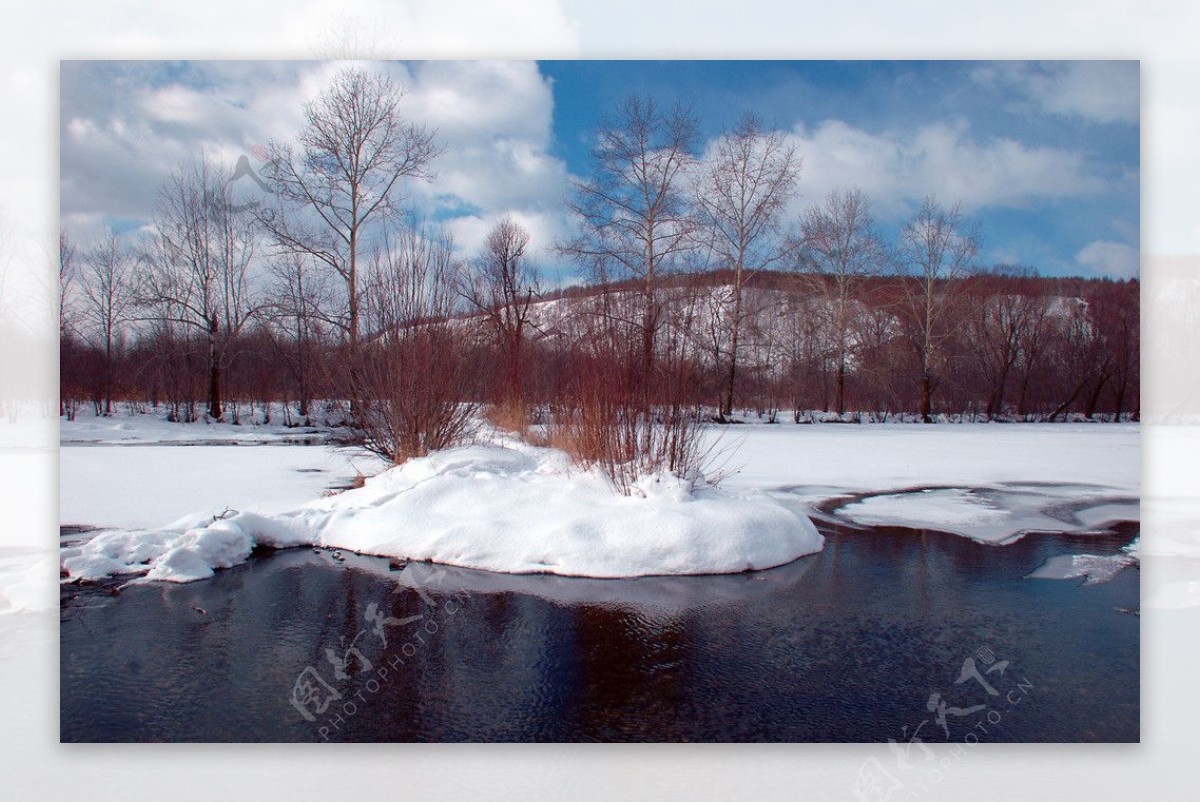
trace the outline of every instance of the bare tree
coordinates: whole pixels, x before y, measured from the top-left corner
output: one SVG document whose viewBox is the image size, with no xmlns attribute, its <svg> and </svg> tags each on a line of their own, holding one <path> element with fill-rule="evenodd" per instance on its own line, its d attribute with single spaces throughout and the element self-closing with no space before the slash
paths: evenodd
<svg viewBox="0 0 1200 803">
<path fill-rule="evenodd" d="M 649 414 L 654 370 L 655 341 L 659 322 L 658 282 L 683 252 L 693 246 L 689 239 L 695 227 L 686 187 L 695 159 L 694 152 L 698 126 L 693 114 L 678 105 L 665 112 L 650 98 L 632 94 L 601 126 L 593 152 L 594 170 L 591 179 L 572 181 L 573 196 L 567 204 L 577 217 L 581 230 L 578 238 L 563 246 L 563 251 L 592 266 L 603 280 L 615 271 L 640 283 L 642 297 L 640 321 L 636 324 L 641 342 L 640 389 L 642 413 Z"/>
<path fill-rule="evenodd" d="M 834 341 L 836 373 L 836 405 L 839 416 L 845 412 L 845 383 L 848 359 L 851 351 L 855 307 L 863 279 L 879 272 L 886 264 L 886 252 L 875 233 L 869 198 L 858 187 L 847 191 L 833 190 L 822 204 L 811 207 L 802 218 L 802 236 L 806 254 L 821 273 L 821 280 L 818 284 L 826 301 Z"/>
<path fill-rule="evenodd" d="M 332 294 L 326 280 L 328 274 L 318 271 L 310 258 L 302 254 L 289 254 L 272 259 L 267 267 L 274 279 L 270 300 L 265 309 L 268 318 L 282 337 L 285 363 L 295 383 L 294 396 L 298 406 L 297 411 L 302 420 L 308 420 L 315 389 L 324 372 L 317 359 L 330 324 L 327 311 L 331 304 Z"/>
<path fill-rule="evenodd" d="M 724 390 L 720 404 L 719 417 L 724 421 L 732 412 L 738 364 L 739 337 L 743 321 L 743 287 L 748 277 L 779 262 L 794 250 L 788 238 L 780 236 L 780 221 L 786 205 L 795 195 L 801 161 L 780 131 L 763 131 L 762 124 L 754 114 L 746 113 L 735 128 L 719 137 L 711 157 L 703 167 L 695 188 L 695 203 L 702 223 L 710 234 L 712 247 L 722 264 L 734 272 L 728 319 L 729 349 Z"/>
<path fill-rule="evenodd" d="M 986 385 L 987 398 L 985 412 L 989 419 L 1004 412 L 1006 395 L 1010 380 L 1019 370 L 1023 350 L 1031 350 L 1034 355 L 1039 344 L 1029 342 L 1045 315 L 1045 304 L 1031 289 L 1011 286 L 1017 280 L 1016 276 L 1000 283 L 991 277 L 981 277 L 977 283 L 976 297 L 969 305 L 970 313 L 966 323 L 967 345 L 979 366 Z M 1027 279 L 1033 276 L 1032 272 L 1022 272 L 1019 277 Z"/>
<path fill-rule="evenodd" d="M 70 242 L 67 232 L 63 229 L 60 233 L 59 242 L 59 324 L 60 341 L 65 339 L 71 332 L 73 327 L 70 302 L 72 291 L 78 277 L 78 269 L 76 248 L 74 244 Z"/>
<path fill-rule="evenodd" d="M 368 225 L 384 223 L 398 211 L 403 200 L 400 189 L 403 178 L 431 178 L 430 165 L 440 152 L 433 133 L 403 118 L 400 108 L 404 90 L 384 74 L 349 68 L 337 74 L 323 93 L 304 106 L 305 127 L 299 138 L 299 149 L 273 141 L 269 147 L 270 160 L 262 172 L 285 205 L 260 209 L 260 219 L 283 253 L 307 255 L 332 269 L 346 284 L 346 317 L 342 327 L 348 340 L 352 405 L 360 334 L 360 307 L 359 266 Z"/>
<path fill-rule="evenodd" d="M 425 227 L 404 229 L 377 252 L 365 288 L 365 308 L 373 335 L 364 345 L 359 420 L 366 448 L 396 464 L 454 444 L 463 436 L 475 408 L 464 400 L 464 378 L 460 369 L 461 347 L 452 316 L 456 311 L 458 272 L 461 267 L 454 255 L 450 235 Z"/>
<path fill-rule="evenodd" d="M 530 240 L 530 233 L 510 216 L 504 216 L 490 231 L 485 240 L 482 254 L 472 263 L 463 293 L 471 306 L 485 318 L 495 337 L 504 364 L 505 384 L 502 401 L 520 411 L 524 410 L 524 359 L 525 343 L 530 325 L 530 309 L 532 301 L 540 292 L 537 274 L 527 257 Z"/>
<path fill-rule="evenodd" d="M 1114 355 L 1113 367 L 1114 401 L 1114 422 L 1118 422 L 1132 396 L 1131 412 L 1134 420 L 1140 419 L 1139 381 L 1140 377 L 1140 282 L 1130 280 L 1123 284 L 1116 284 L 1110 294 L 1106 293 L 1099 314 L 1101 324 L 1108 332 L 1108 344 Z"/>
<path fill-rule="evenodd" d="M 1051 317 L 1052 300 L 1046 294 L 1030 292 L 1025 298 L 1027 309 L 1026 325 L 1021 333 L 1018 349 L 1018 366 L 1020 378 L 1016 411 L 1021 417 L 1029 413 L 1029 391 L 1034 378 L 1044 362 L 1047 349 L 1050 341 L 1053 321 Z"/>
<path fill-rule="evenodd" d="M 59 415 L 69 415 L 68 420 L 73 420 L 76 407 L 76 400 L 73 396 L 70 374 L 77 369 L 75 365 L 71 364 L 74 350 L 72 340 L 74 336 L 75 323 L 72 319 L 71 299 L 78 276 L 78 269 L 76 247 L 70 240 L 65 230 L 60 230 L 59 245 L 59 306 L 58 304 L 60 374 Z"/>
<path fill-rule="evenodd" d="M 248 274 L 260 236 L 248 209 L 234 204 L 231 189 L 220 167 L 202 159 L 173 174 L 159 191 L 154 243 L 148 255 L 148 269 L 139 289 L 139 304 L 151 319 L 168 320 L 200 335 L 207 345 L 208 415 L 219 420 L 223 413 L 222 376 L 228 366 L 230 346 L 258 311 L 252 298 Z"/>
<path fill-rule="evenodd" d="M 952 332 L 953 299 L 961 287 L 960 280 L 968 274 L 978 253 L 980 241 L 977 228 L 966 223 L 958 205 L 945 210 L 932 195 L 926 197 L 916 215 L 902 229 L 900 235 L 900 257 L 915 277 L 905 284 L 908 309 L 914 329 L 912 339 L 921 369 L 920 415 L 925 422 L 931 422 L 932 397 L 937 385 L 944 344 Z"/>
<path fill-rule="evenodd" d="M 111 415 L 112 407 L 115 360 L 124 328 L 129 319 L 134 299 L 134 257 L 117 235 L 112 234 L 87 253 L 83 262 L 83 273 L 80 284 L 82 308 L 81 316 L 86 328 L 85 338 L 102 359 L 98 386 L 93 397 L 97 414 Z"/>
</svg>

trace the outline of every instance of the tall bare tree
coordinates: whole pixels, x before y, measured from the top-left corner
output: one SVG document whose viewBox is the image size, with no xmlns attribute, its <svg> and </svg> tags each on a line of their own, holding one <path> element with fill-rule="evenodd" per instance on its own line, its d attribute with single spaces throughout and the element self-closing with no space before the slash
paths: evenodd
<svg viewBox="0 0 1200 803">
<path fill-rule="evenodd" d="M 794 250 L 789 238 L 781 236 L 781 220 L 786 204 L 795 196 L 801 161 L 780 131 L 765 131 L 760 121 L 753 113 L 746 113 L 734 128 L 719 137 L 712 154 L 703 167 L 695 187 L 695 203 L 702 223 L 711 236 L 712 247 L 722 265 L 734 272 L 728 316 L 729 350 L 724 387 L 719 413 L 722 421 L 732 413 L 737 374 L 739 339 L 743 322 L 743 287 L 748 277 L 779 262 Z"/>
<path fill-rule="evenodd" d="M 640 389 L 643 413 L 648 414 L 653 381 L 655 344 L 660 312 L 658 284 L 684 251 L 692 247 L 690 236 L 696 227 L 686 188 L 696 157 L 697 123 L 695 117 L 680 105 L 664 112 L 653 99 L 632 94 L 601 124 L 593 152 L 594 170 L 591 178 L 572 181 L 573 196 L 567 203 L 577 218 L 581 229 L 578 237 L 563 247 L 563 251 L 592 266 L 603 278 L 618 273 L 641 284 L 641 313 L 637 328 L 641 342 Z"/>
<path fill-rule="evenodd" d="M 908 308 L 914 329 L 912 339 L 921 371 L 920 415 L 925 422 L 931 422 L 932 396 L 936 388 L 944 345 L 952 332 L 953 301 L 961 289 L 961 280 L 971 271 L 980 246 L 978 230 L 964 219 L 958 204 L 946 209 L 931 195 L 925 198 L 918 212 L 902 229 L 900 235 L 900 257 L 913 275 L 912 281 L 905 283 Z"/>
<path fill-rule="evenodd" d="M 537 274 L 527 255 L 531 238 L 528 230 L 510 216 L 506 216 L 492 227 L 485 240 L 482 253 L 471 264 L 463 294 L 471 306 L 486 319 L 495 337 L 505 368 L 504 402 L 522 410 L 524 406 L 524 349 L 530 323 L 530 305 L 540 291 Z"/>
<path fill-rule="evenodd" d="M 202 158 L 184 168 L 174 172 L 160 190 L 155 221 L 155 238 L 147 258 L 148 268 L 139 287 L 139 304 L 148 318 L 173 323 L 201 336 L 207 346 L 208 414 L 215 419 L 223 417 L 222 377 L 228 366 L 231 345 L 259 310 L 251 296 L 249 272 L 260 237 L 249 209 L 233 203 L 232 191 L 223 168 Z"/>
<path fill-rule="evenodd" d="M 833 190 L 821 204 L 808 209 L 802 220 L 802 238 L 806 254 L 821 274 L 818 284 L 827 306 L 834 342 L 836 369 L 836 405 L 839 415 L 845 412 L 845 384 L 847 365 L 852 343 L 854 310 L 860 288 L 866 278 L 879 272 L 886 266 L 886 254 L 882 244 L 876 235 L 868 197 L 858 187 L 847 191 Z"/>
<path fill-rule="evenodd" d="M 82 305 L 81 318 L 85 326 L 85 339 L 100 356 L 101 368 L 98 387 L 94 389 L 93 399 L 97 414 L 110 415 L 112 411 L 115 360 L 124 329 L 129 320 L 134 301 L 134 256 L 118 236 L 111 234 L 87 253 L 83 261 L 80 291 Z"/>
<path fill-rule="evenodd" d="M 283 204 L 261 206 L 260 219 L 283 253 L 304 254 L 327 266 L 346 283 L 346 318 L 342 325 L 349 346 L 351 399 L 354 403 L 354 376 L 360 336 L 360 303 L 359 270 L 368 226 L 387 223 L 403 203 L 402 179 L 431 179 L 430 164 L 441 153 L 432 132 L 403 118 L 400 107 L 404 89 L 384 74 L 354 68 L 337 73 L 325 91 L 304 106 L 305 126 L 299 138 L 299 147 L 272 141 L 263 174 Z"/>
</svg>

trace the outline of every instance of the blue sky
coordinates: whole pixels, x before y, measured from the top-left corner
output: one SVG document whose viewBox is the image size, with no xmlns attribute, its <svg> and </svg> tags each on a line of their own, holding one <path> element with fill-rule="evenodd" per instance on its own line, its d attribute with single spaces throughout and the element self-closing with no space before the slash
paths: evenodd
<svg viewBox="0 0 1200 803">
<path fill-rule="evenodd" d="M 532 230 L 548 264 L 552 242 L 570 231 L 561 203 L 571 177 L 588 174 L 590 138 L 608 110 L 634 91 L 690 106 L 699 119 L 702 139 L 710 141 L 748 109 L 787 134 L 803 159 L 798 198 L 788 213 L 795 216 L 836 188 L 859 186 L 872 198 L 881 233 L 890 238 L 924 196 L 933 192 L 945 203 L 961 202 L 965 213 L 981 223 L 984 245 L 981 261 L 1026 263 L 1049 275 L 1137 275 L 1139 242 L 1139 72 L 1137 62 L 912 62 L 658 61 L 448 62 L 376 63 L 407 87 L 406 113 L 436 128 L 446 147 L 434 183 L 408 187 L 411 205 L 449 225 L 465 253 L 476 248 L 488 226 L 502 214 L 513 213 Z M 80 240 L 109 228 L 136 229 L 150 219 L 156 187 L 171 169 L 200 151 L 229 163 L 270 138 L 289 139 L 300 129 L 300 107 L 340 65 L 326 62 L 64 62 L 62 68 L 62 212 L 65 225 Z M 569 279 L 570 266 L 553 266 Z"/>
<path fill-rule="evenodd" d="M 1090 79 L 1081 77 L 1072 82 L 1061 75 L 1068 63 L 972 62 L 820 61 L 574 62 L 541 62 L 542 71 L 554 80 L 556 152 L 574 174 L 587 173 L 589 134 L 601 122 L 603 113 L 632 90 L 688 104 L 700 119 L 703 136 L 716 137 L 747 108 L 781 129 L 811 128 L 834 119 L 882 140 L 903 141 L 907 133 L 940 123 L 958 127 L 986 153 L 988 145 L 1008 141 L 1033 149 L 1051 149 L 1081 156 L 1083 173 L 1097 184 L 1076 190 L 1050 184 L 1011 197 L 982 195 L 964 201 L 970 215 L 982 223 L 987 261 L 1019 261 L 1053 274 L 1089 272 L 1075 257 L 1095 241 L 1124 245 L 1136 254 L 1139 243 L 1139 191 L 1138 65 L 1134 62 L 1099 64 Z M 911 206 L 930 191 L 949 204 L 959 200 L 935 174 L 897 190 Z M 894 235 L 905 214 L 891 201 L 876 211 L 885 234 Z M 812 204 L 817 198 L 801 171 L 801 200 Z M 956 164 L 969 182 L 971 164 Z M 822 155 L 801 149 L 800 155 L 811 160 Z M 1015 173 L 1023 161 L 1006 166 Z M 1078 97 L 1065 97 L 1073 87 Z"/>
</svg>

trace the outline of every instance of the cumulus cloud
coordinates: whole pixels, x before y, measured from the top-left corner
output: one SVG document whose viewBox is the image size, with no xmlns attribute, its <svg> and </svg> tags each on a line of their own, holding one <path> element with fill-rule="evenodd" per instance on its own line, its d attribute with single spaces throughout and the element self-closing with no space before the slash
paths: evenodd
<svg viewBox="0 0 1200 803">
<path fill-rule="evenodd" d="M 124 219 L 147 218 L 152 212 L 157 188 L 172 170 L 201 155 L 232 165 L 241 154 L 270 139 L 288 137 L 300 128 L 303 97 L 319 90 L 334 69 L 332 65 L 314 63 L 226 62 L 193 62 L 182 66 L 156 62 L 75 62 L 62 65 L 61 208 L 66 220 L 97 213 Z"/>
<path fill-rule="evenodd" d="M 1139 251 L 1127 244 L 1108 240 L 1095 240 L 1080 249 L 1076 255 L 1076 262 L 1088 272 L 1120 279 L 1134 278 L 1139 275 L 1140 267 Z"/>
<path fill-rule="evenodd" d="M 319 94 L 333 73 L 347 63 L 309 62 L 201 62 L 182 65 L 131 62 L 63 65 L 62 162 L 62 212 L 69 228 L 94 232 L 97 214 L 123 220 L 146 219 L 152 212 L 156 190 L 171 170 L 202 153 L 229 166 L 270 139 L 293 140 L 303 126 L 303 101 Z M 551 155 L 553 100 L 550 84 L 532 62 L 456 62 L 368 64 L 369 68 L 389 71 L 406 90 L 400 107 L 406 116 L 433 129 L 446 152 L 435 162 L 436 182 L 410 184 L 404 188 L 420 215 L 450 221 L 465 252 L 474 249 L 483 238 L 478 232 L 507 212 L 528 218 L 535 236 L 553 238 L 558 231 L 549 218 L 560 202 L 566 180 L 566 167 Z"/>
<path fill-rule="evenodd" d="M 804 161 L 800 184 L 806 205 L 822 199 L 830 190 L 858 186 L 871 197 L 878 213 L 886 217 L 902 217 L 923 197 L 932 192 L 948 203 L 959 202 L 970 212 L 989 207 L 1025 207 L 1034 202 L 1088 196 L 1105 190 L 1105 182 L 1091 173 L 1083 154 L 1052 147 L 1030 146 L 1009 138 L 975 139 L 965 121 L 939 122 L 906 131 L 869 132 L 838 120 L 827 120 L 811 128 L 801 124 L 792 129 L 791 138 Z"/>
<path fill-rule="evenodd" d="M 1139 119 L 1139 64 L 1135 61 L 1061 61 L 1057 62 L 997 62 L 978 68 L 973 75 L 976 81 L 985 85 L 1017 90 L 1044 112 L 1064 116 L 1076 116 L 1096 123 L 1137 123 Z"/>
<path fill-rule="evenodd" d="M 424 207 L 458 208 L 465 213 L 454 228 L 462 249 L 473 252 L 484 237 L 480 232 L 505 214 L 512 214 L 530 227 L 535 245 L 544 246 L 557 230 L 548 219 L 558 214 L 567 179 L 566 165 L 551 153 L 553 142 L 553 97 L 550 83 L 531 62 L 427 62 L 414 66 L 409 98 L 414 117 L 435 129 L 446 150 L 434 166 L 438 176 L 434 183 L 413 187 Z"/>
</svg>

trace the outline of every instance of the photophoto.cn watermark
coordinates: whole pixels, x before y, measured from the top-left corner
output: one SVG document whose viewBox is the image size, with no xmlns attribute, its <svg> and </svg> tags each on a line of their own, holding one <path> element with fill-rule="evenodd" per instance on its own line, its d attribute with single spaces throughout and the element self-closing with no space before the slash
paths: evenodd
<svg viewBox="0 0 1200 803">
<path fill-rule="evenodd" d="M 408 662 L 426 649 L 449 619 L 461 610 L 469 596 L 464 590 L 451 593 L 440 592 L 437 601 L 427 592 L 426 586 L 435 584 L 445 576 L 445 570 L 428 564 L 410 564 L 404 571 L 411 584 L 399 583 L 393 593 L 415 592 L 423 606 L 421 612 L 401 617 L 387 616 L 378 603 L 370 602 L 364 611 L 363 626 L 349 638 L 342 634 L 336 647 L 324 646 L 324 662 L 318 667 L 310 664 L 299 673 L 287 698 L 297 712 L 314 727 L 321 740 L 330 741 L 364 708 L 370 705 L 380 692 Z M 327 677 L 342 684 L 342 689 L 337 688 Z M 352 688 L 345 689 L 347 681 Z"/>
<path fill-rule="evenodd" d="M 889 758 L 885 761 L 873 756 L 861 764 L 854 781 L 854 793 L 857 799 L 864 801 L 922 800 L 980 743 L 997 739 L 1006 719 L 1019 714 L 1020 706 L 1029 706 L 1035 686 L 1029 679 L 1016 673 L 1008 660 L 1000 660 L 989 647 L 983 646 L 964 659 L 950 692 L 932 691 L 926 700 L 925 717 L 915 724 L 901 724 L 898 737 L 888 737 Z M 940 744 L 937 754 L 927 743 Z"/>
</svg>

